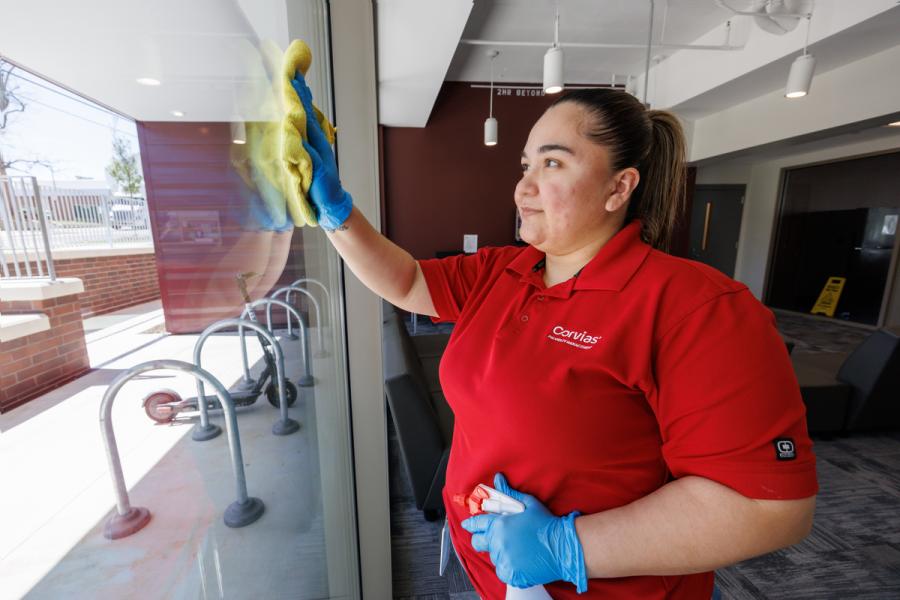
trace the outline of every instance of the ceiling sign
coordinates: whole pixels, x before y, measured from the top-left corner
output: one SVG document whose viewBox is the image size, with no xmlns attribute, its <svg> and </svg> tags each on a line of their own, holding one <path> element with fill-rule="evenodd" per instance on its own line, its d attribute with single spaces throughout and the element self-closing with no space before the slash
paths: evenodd
<svg viewBox="0 0 900 600">
<path fill-rule="evenodd" d="M 530 97 L 537 97 L 545 95 L 543 89 L 500 87 L 495 88 L 497 96 L 507 96 Z"/>
</svg>

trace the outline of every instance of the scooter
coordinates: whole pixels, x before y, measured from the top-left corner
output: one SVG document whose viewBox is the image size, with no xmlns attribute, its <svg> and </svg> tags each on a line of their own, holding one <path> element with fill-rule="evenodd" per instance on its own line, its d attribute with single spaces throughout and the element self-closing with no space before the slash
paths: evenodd
<svg viewBox="0 0 900 600">
<path fill-rule="evenodd" d="M 279 391 L 275 380 L 277 371 L 275 356 L 269 341 L 262 334 L 256 333 L 262 347 L 265 366 L 253 386 L 248 389 L 231 392 L 235 407 L 245 407 L 253 404 L 264 390 L 268 402 L 274 407 L 279 408 Z M 142 404 L 147 416 L 158 423 L 171 423 L 180 412 L 200 410 L 196 397 L 182 399 L 178 393 L 170 389 L 163 389 L 151 393 L 143 399 Z M 258 274 L 250 272 L 236 275 L 237 284 L 247 307 L 251 302 L 245 280 Z M 285 393 L 288 406 L 293 406 L 298 396 L 297 386 L 285 378 Z M 216 395 L 206 395 L 205 399 L 208 409 L 222 409 Z M 258 322 L 254 311 L 250 310 L 246 312 L 251 321 Z"/>
</svg>

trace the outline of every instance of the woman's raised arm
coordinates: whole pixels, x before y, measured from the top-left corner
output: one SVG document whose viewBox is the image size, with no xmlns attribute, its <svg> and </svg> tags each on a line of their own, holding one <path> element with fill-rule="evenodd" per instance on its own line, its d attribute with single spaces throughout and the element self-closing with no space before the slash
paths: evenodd
<svg viewBox="0 0 900 600">
<path fill-rule="evenodd" d="M 373 292 L 393 304 L 407 311 L 432 316 L 437 314 L 421 269 L 411 255 L 376 231 L 357 209 L 353 208 L 349 216 L 340 228 L 327 234 L 331 242 L 356 276 Z"/>
</svg>

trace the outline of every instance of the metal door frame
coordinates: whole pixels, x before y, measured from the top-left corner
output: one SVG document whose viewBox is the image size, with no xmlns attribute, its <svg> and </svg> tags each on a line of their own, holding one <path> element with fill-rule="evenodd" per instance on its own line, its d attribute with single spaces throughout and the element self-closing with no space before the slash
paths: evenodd
<svg viewBox="0 0 900 600">
<path fill-rule="evenodd" d="M 889 149 L 800 164 L 796 164 L 782 167 L 779 172 L 778 193 L 778 198 L 773 212 L 769 247 L 761 299 L 768 306 L 768 296 L 771 285 L 775 257 L 775 253 L 781 233 L 781 225 L 786 193 L 786 185 L 790 170 L 794 170 L 862 159 L 900 152 L 897 148 Z M 876 326 L 880 328 L 885 326 L 887 311 L 892 298 L 892 291 L 897 279 L 897 272 L 900 266 L 900 234 L 895 235 L 895 241 L 888 269 Z M 871 326 L 850 321 L 845 322 L 855 325 Z M 805 315 L 809 313 L 799 313 Z"/>
</svg>

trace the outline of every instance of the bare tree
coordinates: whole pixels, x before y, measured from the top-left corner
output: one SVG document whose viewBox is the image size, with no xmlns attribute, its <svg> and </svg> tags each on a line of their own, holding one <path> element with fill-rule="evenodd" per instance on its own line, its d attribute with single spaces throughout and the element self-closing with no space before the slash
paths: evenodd
<svg viewBox="0 0 900 600">
<path fill-rule="evenodd" d="M 8 124 L 8 120 L 11 115 L 15 113 L 24 112 L 26 106 L 18 96 L 17 93 L 18 86 L 10 82 L 10 76 L 15 67 L 0 60 L 0 130 L 5 130 Z"/>
<path fill-rule="evenodd" d="M 14 120 L 10 117 L 17 113 L 24 113 L 27 105 L 24 101 L 17 84 L 11 80 L 11 76 L 16 66 L 0 59 L 0 137 L 7 133 Z M 29 166 L 42 166 L 52 168 L 52 164 L 47 159 L 9 159 L 4 157 L 2 147 L 0 147 L 0 176 L 6 176 L 8 169 L 27 172 Z"/>
</svg>

